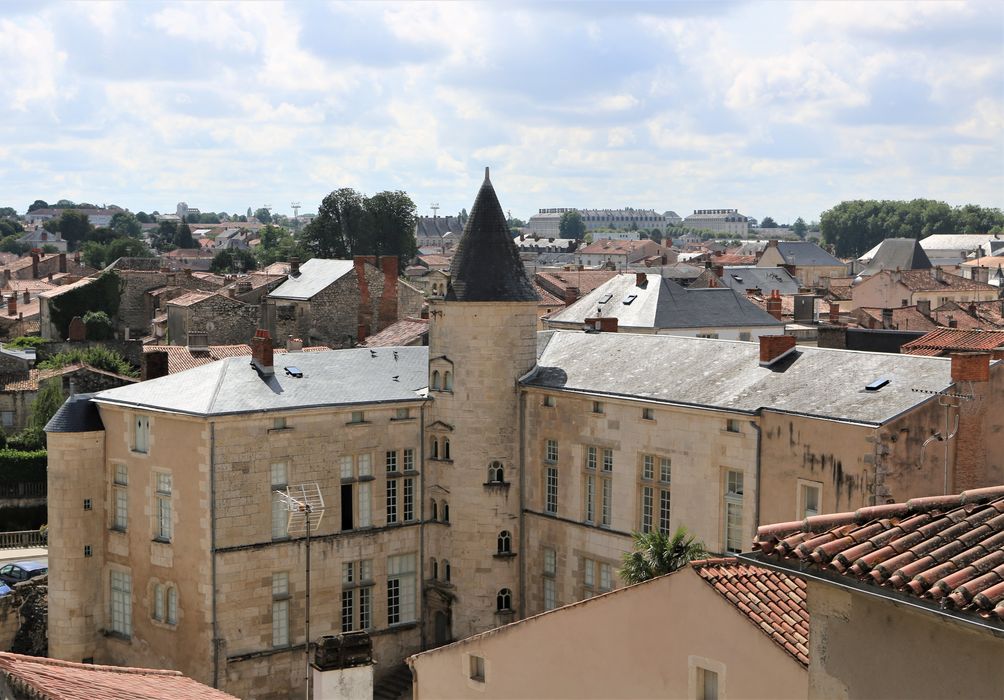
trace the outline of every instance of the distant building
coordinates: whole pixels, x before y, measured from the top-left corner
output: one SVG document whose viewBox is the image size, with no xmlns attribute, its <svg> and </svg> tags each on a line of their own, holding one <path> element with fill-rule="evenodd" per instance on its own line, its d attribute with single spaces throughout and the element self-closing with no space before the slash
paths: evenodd
<svg viewBox="0 0 1004 700">
<path fill-rule="evenodd" d="M 40 208 L 26 214 L 25 219 L 26 223 L 31 225 L 42 224 L 50 220 L 59 218 L 64 211 L 77 211 L 87 215 L 89 223 L 95 227 L 107 227 L 115 214 L 126 210 L 119 207 L 99 208 L 81 208 L 68 207 L 64 208 Z"/>
<path fill-rule="evenodd" d="M 547 208 L 530 217 L 527 226 L 534 234 L 546 237 L 560 237 L 560 220 L 565 213 L 573 211 L 579 212 L 585 225 L 587 233 L 601 229 L 621 229 L 626 235 L 629 230 L 665 229 L 668 223 L 667 216 L 650 209 L 587 209 L 565 208 Z M 678 219 L 674 212 L 667 212 Z"/>
<path fill-rule="evenodd" d="M 452 248 L 463 232 L 464 224 L 459 217 L 449 216 L 442 217 L 434 216 L 432 217 L 416 217 L 415 235 L 418 248 L 433 247 L 440 251 L 448 248 Z"/>
<path fill-rule="evenodd" d="M 765 248 L 757 263 L 757 267 L 774 267 L 783 266 L 789 269 L 804 287 L 817 287 L 822 284 L 821 280 L 836 277 L 844 277 L 847 273 L 847 266 L 841 261 L 815 243 L 806 241 L 783 241 L 771 240 Z"/>
<path fill-rule="evenodd" d="M 179 219 L 186 219 L 189 217 L 198 217 L 201 213 L 199 209 L 194 207 L 190 207 L 184 202 L 179 202 L 176 207 L 176 214 Z"/>
<path fill-rule="evenodd" d="M 586 267 L 597 267 L 609 264 L 619 269 L 649 258 L 666 258 L 660 262 L 664 264 L 676 261 L 676 254 L 652 240 L 618 241 L 607 239 L 599 239 L 584 247 L 580 248 L 576 251 L 577 263 Z"/>
<path fill-rule="evenodd" d="M 27 231 L 17 239 L 20 243 L 28 244 L 31 248 L 37 248 L 41 249 L 46 245 L 54 247 L 59 252 L 65 253 L 67 250 L 67 244 L 59 232 L 52 233 L 42 228 Z"/>
<path fill-rule="evenodd" d="M 683 221 L 682 225 L 689 228 L 709 230 L 718 233 L 726 233 L 733 234 L 739 237 L 746 237 L 749 232 L 749 225 L 747 217 L 741 214 L 735 209 L 701 209 L 686 217 Z"/>
</svg>

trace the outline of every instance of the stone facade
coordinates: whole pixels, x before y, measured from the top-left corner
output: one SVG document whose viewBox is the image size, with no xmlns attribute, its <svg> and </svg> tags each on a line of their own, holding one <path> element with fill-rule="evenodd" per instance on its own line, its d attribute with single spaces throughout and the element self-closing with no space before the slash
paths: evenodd
<svg viewBox="0 0 1004 700">
<path fill-rule="evenodd" d="M 136 270 L 129 269 L 117 271 L 123 281 L 118 316 L 119 331 L 129 331 L 129 337 L 141 337 L 151 333 L 151 322 L 157 309 L 151 302 L 148 292 L 161 287 L 176 287 L 183 290 L 194 291 L 214 291 L 219 285 L 184 272 L 175 272 L 160 270 Z"/>
<path fill-rule="evenodd" d="M 253 336 L 260 323 L 260 310 L 258 306 L 245 303 L 220 294 L 211 294 L 200 300 L 181 305 L 167 302 L 167 321 L 169 345 L 187 345 L 189 332 L 198 331 L 207 333 L 209 344 L 222 345 L 245 343 Z"/>
</svg>

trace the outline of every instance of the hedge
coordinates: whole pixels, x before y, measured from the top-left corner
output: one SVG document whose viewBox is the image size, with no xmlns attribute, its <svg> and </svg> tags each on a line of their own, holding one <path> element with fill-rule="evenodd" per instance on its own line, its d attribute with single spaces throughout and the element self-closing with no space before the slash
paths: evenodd
<svg viewBox="0 0 1004 700">
<path fill-rule="evenodd" d="M 0 483 L 20 483 L 43 482 L 47 480 L 47 452 L 44 450 L 26 451 L 4 448 L 0 450 Z"/>
</svg>

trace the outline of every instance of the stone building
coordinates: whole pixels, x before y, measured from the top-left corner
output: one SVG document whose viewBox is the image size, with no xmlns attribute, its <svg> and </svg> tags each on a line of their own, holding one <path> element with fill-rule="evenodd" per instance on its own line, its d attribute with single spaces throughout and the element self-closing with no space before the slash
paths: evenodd
<svg viewBox="0 0 1004 700">
<path fill-rule="evenodd" d="M 747 237 L 749 230 L 749 219 L 734 209 L 704 209 L 695 211 L 682 220 L 682 226 L 689 228 L 707 230 L 719 233 L 729 233 L 741 238 Z"/>
<path fill-rule="evenodd" d="M 715 553 L 749 551 L 757 524 L 877 505 L 911 496 L 1004 481 L 1004 445 L 991 437 L 1004 431 L 1004 363 L 979 354 L 949 359 L 796 347 L 792 336 L 764 336 L 759 343 L 637 334 L 536 331 L 539 299 L 522 266 L 494 191 L 486 176 L 455 256 L 445 297 L 429 301 L 429 347 L 360 348 L 328 352 L 275 354 L 264 329 L 253 340 L 254 368 L 239 356 L 66 403 L 49 425 L 51 654 L 63 659 L 170 667 L 243 698 L 280 698 L 302 693 L 305 541 L 284 531 L 285 514 L 272 498 L 274 489 L 317 482 L 328 509 L 313 541 L 311 636 L 367 628 L 373 636 L 378 679 L 411 653 L 621 586 L 615 573 L 634 531 L 688 528 Z M 366 282 L 374 322 L 373 297 L 392 298 L 379 269 L 361 259 L 348 267 Z M 959 415 L 958 435 L 925 450 L 931 436 Z M 943 406 L 943 394 L 973 398 Z"/>
<path fill-rule="evenodd" d="M 229 345 L 244 342 L 254 334 L 259 325 L 260 309 L 257 305 L 248 304 L 222 294 L 209 292 L 192 292 L 167 301 L 167 338 L 170 345 L 190 345 L 189 338 L 190 333 L 205 334 L 203 345 Z"/>
</svg>

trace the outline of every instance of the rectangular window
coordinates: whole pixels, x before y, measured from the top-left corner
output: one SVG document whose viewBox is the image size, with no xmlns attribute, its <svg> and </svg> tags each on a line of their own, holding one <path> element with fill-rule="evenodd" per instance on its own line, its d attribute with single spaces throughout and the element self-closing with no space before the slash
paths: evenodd
<svg viewBox="0 0 1004 700">
<path fill-rule="evenodd" d="M 388 557 L 387 600 L 388 625 L 415 621 L 415 554 L 402 555 Z"/>
<path fill-rule="evenodd" d="M 277 647 L 288 646 L 290 642 L 289 617 L 289 581 L 287 572 L 277 572 L 272 574 L 272 646 Z"/>
<path fill-rule="evenodd" d="M 599 587 L 601 591 L 608 591 L 612 589 L 613 573 L 611 565 L 604 563 L 600 563 L 600 583 Z"/>
<path fill-rule="evenodd" d="M 556 583 L 555 579 L 557 566 L 556 551 L 551 548 L 544 548 L 543 553 L 544 566 L 543 569 L 543 586 L 544 610 L 550 610 L 557 607 L 556 596 Z"/>
<path fill-rule="evenodd" d="M 140 453 L 147 453 L 149 448 L 149 417 L 140 415 L 136 417 L 134 435 L 133 451 Z"/>
<path fill-rule="evenodd" d="M 389 524 L 397 522 L 398 516 L 398 502 L 397 489 L 398 483 L 396 479 L 388 479 L 386 485 L 386 522 Z"/>
<path fill-rule="evenodd" d="M 585 520 L 590 523 L 594 522 L 595 518 L 594 506 L 595 502 L 595 476 L 591 474 L 585 474 Z"/>
<path fill-rule="evenodd" d="M 340 467 L 340 477 L 343 479 L 352 479 L 354 475 L 353 472 L 353 460 L 351 456 L 342 456 L 339 461 Z"/>
<path fill-rule="evenodd" d="M 122 464 L 116 464 L 114 476 L 114 507 L 113 528 L 120 531 L 126 531 L 127 527 L 128 513 L 128 495 L 127 491 L 128 481 L 128 474 L 126 466 Z"/>
<path fill-rule="evenodd" d="M 368 452 L 357 456 L 356 461 L 357 461 L 358 477 L 371 476 L 372 474 L 372 463 L 371 456 Z"/>
<path fill-rule="evenodd" d="M 660 481 L 668 485 L 671 481 L 671 460 L 668 458 L 660 458 Z"/>
<path fill-rule="evenodd" d="M 594 446 L 587 446 L 586 451 L 586 468 L 591 470 L 595 470 L 597 466 L 597 448 Z"/>
<path fill-rule="evenodd" d="M 556 463 L 558 460 L 558 443 L 554 440 L 548 439 L 546 442 L 545 461 L 549 463 Z"/>
<path fill-rule="evenodd" d="M 289 482 L 285 463 L 273 463 L 270 467 L 270 480 L 272 507 L 272 539 L 280 539 L 288 536 L 288 510 L 285 502 L 278 492 L 284 490 Z"/>
<path fill-rule="evenodd" d="M 820 497 L 821 487 L 815 484 L 799 483 L 799 515 L 798 517 L 802 519 L 819 515 L 820 511 Z"/>
<path fill-rule="evenodd" d="M 469 658 L 469 676 L 471 680 L 483 683 L 485 682 L 485 669 L 484 658 L 476 655 L 471 655 Z"/>
<path fill-rule="evenodd" d="M 369 630 L 372 626 L 372 587 L 359 588 L 359 629 L 364 630 Z"/>
<path fill-rule="evenodd" d="M 644 455 L 643 458 L 642 479 L 647 480 L 652 480 L 654 477 L 654 456 L 650 455 Z"/>
<path fill-rule="evenodd" d="M 603 465 L 602 469 L 606 472 L 613 472 L 613 453 L 612 449 L 606 448 L 603 451 Z"/>
<path fill-rule="evenodd" d="M 406 522 L 414 520 L 415 516 L 414 505 L 414 478 L 405 478 L 403 481 L 403 520 Z"/>
<path fill-rule="evenodd" d="M 165 599 L 164 586 L 160 584 L 154 585 L 154 600 L 153 619 L 159 621 L 163 621 L 165 614 Z"/>
<path fill-rule="evenodd" d="M 273 423 L 272 430 L 283 430 L 287 428 L 287 423 L 285 417 L 277 417 L 273 419 Z"/>
<path fill-rule="evenodd" d="M 726 486 L 724 519 L 725 523 L 725 550 L 730 553 L 741 553 L 742 541 L 743 497 L 743 472 L 729 469 L 726 473 Z"/>
<path fill-rule="evenodd" d="M 352 423 L 363 423 L 365 416 L 363 411 L 352 411 L 350 421 Z"/>
<path fill-rule="evenodd" d="M 654 409 L 650 408 L 642 408 L 642 420 L 654 420 L 655 418 L 654 413 Z"/>
<path fill-rule="evenodd" d="M 612 496 L 612 479 L 601 479 L 601 526 L 610 526 L 611 522 Z"/>
<path fill-rule="evenodd" d="M 386 451 L 386 472 L 398 472 L 398 455 L 397 451 Z"/>
<path fill-rule="evenodd" d="M 543 406 L 548 407 L 554 407 L 556 404 L 555 397 L 546 394 L 543 398 Z"/>
<path fill-rule="evenodd" d="M 713 671 L 701 668 L 697 668 L 697 696 L 698 700 L 718 700 L 718 674 Z"/>
<path fill-rule="evenodd" d="M 342 590 L 342 609 L 341 632 L 351 632 L 354 628 L 354 613 L 355 589 Z"/>
<path fill-rule="evenodd" d="M 410 418 L 410 408 L 397 408 L 395 412 L 395 419 L 400 420 L 405 420 Z"/>
<path fill-rule="evenodd" d="M 132 629 L 131 602 L 131 573 L 113 570 L 110 574 L 110 587 L 111 599 L 110 603 L 111 617 L 111 630 L 116 633 L 127 637 L 131 637 Z"/>
<path fill-rule="evenodd" d="M 552 577 L 545 577 L 543 580 L 543 603 L 545 611 L 553 609 L 557 607 L 556 600 L 556 580 Z"/>
<path fill-rule="evenodd" d="M 652 531 L 653 523 L 653 507 L 654 489 L 650 486 L 644 486 L 642 489 L 642 509 L 640 528 L 643 533 L 647 533 Z"/>
<path fill-rule="evenodd" d="M 741 425 L 739 419 L 727 419 L 726 424 L 726 431 L 733 433 L 741 433 Z"/>
<path fill-rule="evenodd" d="M 172 535 L 172 503 L 171 499 L 172 489 L 172 478 L 170 474 L 156 473 L 156 482 L 157 518 L 156 539 L 170 542 Z"/>
<path fill-rule="evenodd" d="M 358 528 L 369 527 L 372 525 L 371 502 L 371 483 L 367 482 L 362 482 L 356 485 L 358 498 Z"/>
<path fill-rule="evenodd" d="M 403 450 L 403 467 L 404 471 L 415 471 L 415 452 L 413 448 L 407 448 Z"/>
<path fill-rule="evenodd" d="M 604 414 L 604 406 L 602 402 L 596 401 L 592 401 L 592 413 L 597 414 Z"/>
<path fill-rule="evenodd" d="M 0 414 L 2 417 L 2 423 L 3 427 L 8 428 L 13 426 L 14 422 L 14 411 L 3 411 Z"/>
<path fill-rule="evenodd" d="M 556 467 L 547 467 L 546 472 L 546 498 L 545 509 L 547 513 L 553 514 L 557 514 L 558 510 L 558 473 Z"/>
<path fill-rule="evenodd" d="M 595 584 L 595 562 L 591 559 L 587 558 L 583 558 L 583 586 L 587 591 L 587 595 L 591 592 Z"/>
<path fill-rule="evenodd" d="M 669 534 L 670 530 L 670 515 L 671 495 L 669 490 L 665 489 L 660 489 L 659 529 L 661 534 Z"/>
<path fill-rule="evenodd" d="M 177 624 L 178 592 L 176 587 L 170 586 L 167 590 L 167 615 L 166 622 L 169 624 Z"/>
</svg>

